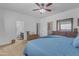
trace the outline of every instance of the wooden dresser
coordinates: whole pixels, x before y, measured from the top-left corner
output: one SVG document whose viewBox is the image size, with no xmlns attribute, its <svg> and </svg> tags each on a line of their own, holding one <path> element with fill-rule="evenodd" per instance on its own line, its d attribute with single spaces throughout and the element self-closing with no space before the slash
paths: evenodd
<svg viewBox="0 0 79 59">
<path fill-rule="evenodd" d="M 27 40 L 33 40 L 39 38 L 39 35 L 35 34 L 30 34 L 28 31 L 27 33 Z"/>
<path fill-rule="evenodd" d="M 36 34 L 31 34 L 33 35 L 29 35 L 27 40 L 31 40 L 39 38 L 40 37 Z"/>
</svg>

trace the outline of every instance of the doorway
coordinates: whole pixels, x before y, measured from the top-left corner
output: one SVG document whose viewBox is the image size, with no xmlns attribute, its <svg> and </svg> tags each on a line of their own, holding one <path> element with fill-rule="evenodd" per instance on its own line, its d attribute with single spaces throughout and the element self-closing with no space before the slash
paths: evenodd
<svg viewBox="0 0 79 59">
<path fill-rule="evenodd" d="M 52 22 L 48 22 L 47 27 L 48 25 L 48 35 L 52 34 L 52 29 L 53 23 Z"/>
<path fill-rule="evenodd" d="M 40 23 L 37 23 L 36 26 L 36 34 L 39 35 L 40 35 Z"/>
<path fill-rule="evenodd" d="M 16 21 L 16 25 L 17 31 L 17 35 L 21 35 L 19 34 L 24 33 L 24 21 Z"/>
</svg>

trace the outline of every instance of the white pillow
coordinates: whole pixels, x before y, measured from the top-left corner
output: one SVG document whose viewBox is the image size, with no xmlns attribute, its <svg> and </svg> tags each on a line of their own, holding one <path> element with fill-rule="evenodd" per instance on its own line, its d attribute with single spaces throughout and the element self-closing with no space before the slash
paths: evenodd
<svg viewBox="0 0 79 59">
<path fill-rule="evenodd" d="M 78 36 L 74 39 L 73 43 L 73 47 L 78 48 L 79 48 L 79 36 Z"/>
</svg>

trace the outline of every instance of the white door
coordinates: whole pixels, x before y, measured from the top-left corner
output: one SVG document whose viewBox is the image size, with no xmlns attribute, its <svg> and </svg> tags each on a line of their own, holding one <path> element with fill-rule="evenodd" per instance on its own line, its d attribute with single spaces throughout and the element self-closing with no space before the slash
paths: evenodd
<svg viewBox="0 0 79 59">
<path fill-rule="evenodd" d="M 17 34 L 18 36 L 21 32 L 24 33 L 24 21 L 16 21 L 16 26 L 17 30 Z"/>
</svg>

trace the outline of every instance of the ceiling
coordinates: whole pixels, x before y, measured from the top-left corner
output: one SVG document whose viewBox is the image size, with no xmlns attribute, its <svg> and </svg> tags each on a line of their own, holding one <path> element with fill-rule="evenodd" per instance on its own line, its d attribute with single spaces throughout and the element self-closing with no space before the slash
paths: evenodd
<svg viewBox="0 0 79 59">
<path fill-rule="evenodd" d="M 52 3 L 54 4 L 49 7 L 47 8 L 52 9 L 52 12 L 47 12 L 43 14 L 39 14 L 41 13 L 38 11 L 32 11 L 33 9 L 40 8 L 38 6 L 33 3 L 0 3 L 0 8 L 3 8 L 15 11 L 23 14 L 27 14 L 27 15 L 39 18 L 47 17 L 48 16 L 62 12 L 72 9 L 77 8 L 79 7 L 79 3 Z"/>
</svg>

